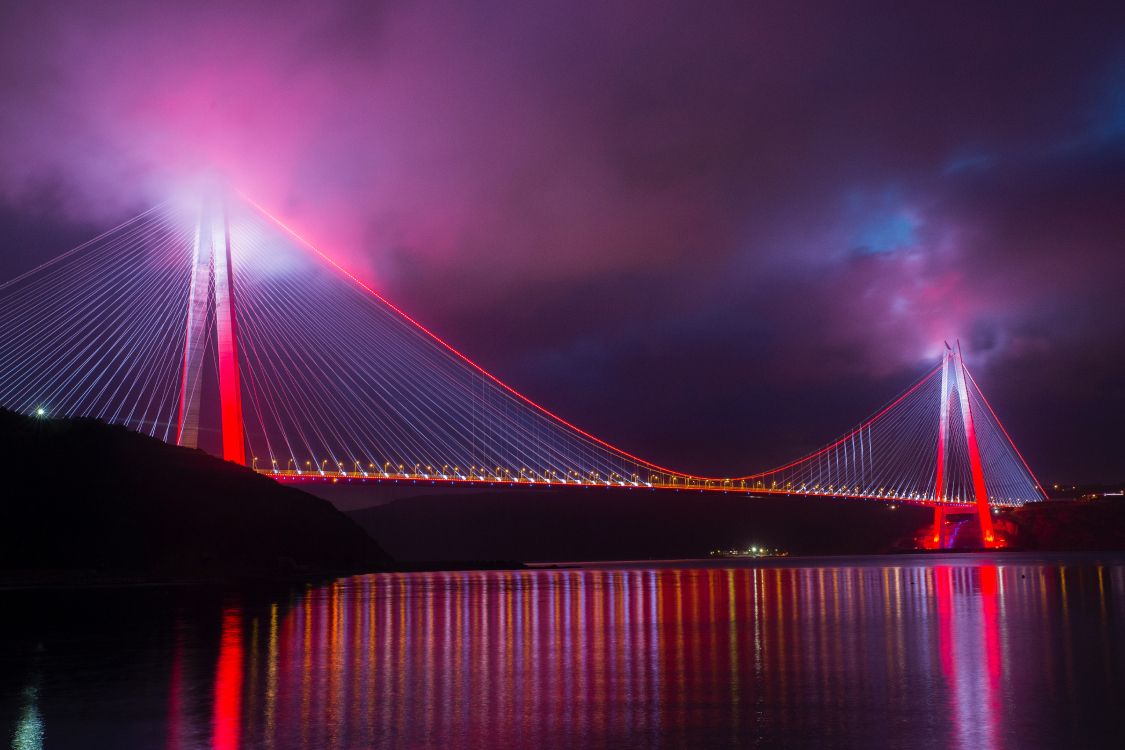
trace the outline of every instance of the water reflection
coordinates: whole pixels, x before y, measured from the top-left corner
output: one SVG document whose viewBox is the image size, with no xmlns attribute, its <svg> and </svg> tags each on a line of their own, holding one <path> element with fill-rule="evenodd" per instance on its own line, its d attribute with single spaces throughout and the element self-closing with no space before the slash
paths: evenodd
<svg viewBox="0 0 1125 750">
<path fill-rule="evenodd" d="M 1121 625 L 1125 620 L 1125 574 L 1121 565 L 980 564 L 970 559 L 935 565 L 909 560 L 890 565 L 770 568 L 599 569 L 375 575 L 345 579 L 267 604 L 226 598 L 207 626 L 181 607 L 165 622 L 169 637 L 148 656 L 165 661 L 160 718 L 168 750 L 257 748 L 462 747 L 821 747 L 896 746 L 1000 749 L 1052 745 L 1069 738 L 1083 747 L 1118 746 L 1125 736 L 1113 711 L 1123 702 Z M 24 690 L 12 747 L 52 746 L 52 711 L 40 714 L 37 686 Z M 118 747 L 153 747 L 121 740 Z"/>
<path fill-rule="evenodd" d="M 25 702 L 21 709 L 15 732 L 12 741 L 12 750 L 43 750 L 43 724 L 38 708 L 38 687 L 33 684 L 24 689 L 24 696 Z"/>
</svg>

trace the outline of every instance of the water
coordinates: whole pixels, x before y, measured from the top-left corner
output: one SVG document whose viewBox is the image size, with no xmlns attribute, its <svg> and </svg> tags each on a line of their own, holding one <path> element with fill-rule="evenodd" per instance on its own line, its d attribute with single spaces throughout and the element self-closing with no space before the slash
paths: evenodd
<svg viewBox="0 0 1125 750">
<path fill-rule="evenodd" d="M 591 567 L 565 570 L 371 575 L 291 591 L 224 591 L 178 588 L 122 588 L 0 593 L 0 739 L 15 748 L 221 748 L 659 748 L 663 747 L 946 748 L 1125 747 L 1125 561 L 1122 557 L 1001 555 L 809 560 L 750 566 Z"/>
</svg>

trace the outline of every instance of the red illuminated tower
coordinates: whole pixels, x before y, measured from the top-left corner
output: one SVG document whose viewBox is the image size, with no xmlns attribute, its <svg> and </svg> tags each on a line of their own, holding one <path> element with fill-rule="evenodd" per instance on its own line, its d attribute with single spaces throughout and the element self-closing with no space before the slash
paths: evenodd
<svg viewBox="0 0 1125 750">
<path fill-rule="evenodd" d="M 246 464 L 241 400 L 234 283 L 231 255 L 229 223 L 225 202 L 221 198 L 210 196 L 204 200 L 196 230 L 187 316 L 177 434 L 177 445 L 198 448 L 199 418 L 208 323 L 208 306 L 213 302 L 215 332 L 217 344 L 223 458 L 241 464 Z"/>
<path fill-rule="evenodd" d="M 983 543 L 990 547 L 994 545 L 995 538 L 978 442 L 968 395 L 964 365 L 959 343 L 955 351 L 947 345 L 943 358 L 935 489 L 935 512 L 933 541 L 938 548 L 945 548 L 944 525 L 945 507 L 941 504 L 946 501 L 946 479 L 947 447 L 951 406 L 954 390 L 957 394 L 967 446 L 973 490 Z"/>
</svg>

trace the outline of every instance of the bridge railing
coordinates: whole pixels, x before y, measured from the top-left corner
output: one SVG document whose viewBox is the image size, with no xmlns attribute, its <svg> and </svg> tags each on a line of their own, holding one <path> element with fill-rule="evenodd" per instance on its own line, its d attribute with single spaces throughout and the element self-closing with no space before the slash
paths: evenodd
<svg viewBox="0 0 1125 750">
<path fill-rule="evenodd" d="M 476 486 L 609 488 L 744 494 L 762 496 L 778 496 L 873 500 L 908 505 L 935 505 L 934 497 L 891 491 L 867 494 L 822 488 L 797 489 L 767 486 L 763 483 L 739 479 L 704 479 L 650 476 L 649 481 L 573 476 L 537 477 L 530 473 L 521 474 L 504 470 L 457 472 L 426 471 L 420 465 L 417 471 L 404 465 L 396 465 L 385 470 L 380 468 L 354 469 L 341 468 L 309 469 L 254 468 L 257 473 L 288 483 L 314 482 L 346 483 L 397 483 L 402 482 Z M 968 510 L 974 507 L 968 500 L 951 499 L 940 504 L 951 510 Z"/>
</svg>

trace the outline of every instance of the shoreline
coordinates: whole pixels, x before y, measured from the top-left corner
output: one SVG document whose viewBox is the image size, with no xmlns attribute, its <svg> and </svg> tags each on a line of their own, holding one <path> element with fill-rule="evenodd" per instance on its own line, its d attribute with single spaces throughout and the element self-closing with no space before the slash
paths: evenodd
<svg viewBox="0 0 1125 750">
<path fill-rule="evenodd" d="M 1004 549 L 1000 550 L 923 550 L 856 554 L 796 555 L 755 558 L 716 558 L 710 557 L 651 559 L 517 562 L 511 561 L 454 561 L 406 562 L 384 567 L 368 567 L 346 570 L 328 570 L 289 575 L 220 575 L 198 576 L 154 575 L 84 571 L 27 572 L 23 575 L 0 574 L 0 592 L 39 591 L 110 588 L 260 588 L 322 585 L 343 578 L 384 574 L 488 572 L 493 571 L 536 571 L 625 568 L 674 568 L 751 567 L 772 568 L 840 567 L 852 562 L 888 561 L 898 558 L 918 564 L 952 558 L 967 564 L 988 558 L 999 558 L 1013 561 L 1070 558 L 1107 558 L 1114 562 L 1125 562 L 1125 550 L 1030 550 Z"/>
</svg>

